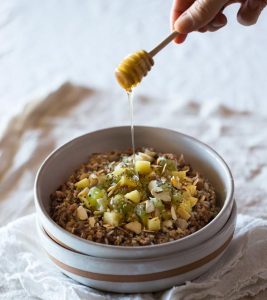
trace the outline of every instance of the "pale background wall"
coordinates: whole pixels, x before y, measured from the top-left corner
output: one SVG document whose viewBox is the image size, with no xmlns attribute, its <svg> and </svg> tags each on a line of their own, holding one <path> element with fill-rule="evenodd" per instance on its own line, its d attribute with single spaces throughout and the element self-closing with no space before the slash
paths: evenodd
<svg viewBox="0 0 267 300">
<path fill-rule="evenodd" d="M 112 91 L 123 97 L 122 92 L 114 80 L 113 71 L 121 58 L 130 52 L 143 48 L 149 50 L 169 33 L 169 15 L 171 0 L 137 0 L 133 1 L 109 0 L 57 0 L 36 1 L 24 0 L 1 0 L 0 7 L 0 102 L 1 106 L 0 119 L 0 129 L 4 126 L 10 115 L 19 111 L 27 100 L 44 94 L 66 80 L 89 86 Z M 230 25 L 215 34 L 209 33 L 205 34 L 193 33 L 185 44 L 180 46 L 171 45 L 156 58 L 156 65 L 137 93 L 157 96 L 174 97 L 178 100 L 182 98 L 186 99 L 220 101 L 241 109 L 252 108 L 266 110 L 267 80 L 267 9 L 263 14 L 257 25 L 249 28 L 243 27 L 235 22 L 235 14 L 239 5 L 235 5 L 231 8 L 227 8 Z"/>
</svg>

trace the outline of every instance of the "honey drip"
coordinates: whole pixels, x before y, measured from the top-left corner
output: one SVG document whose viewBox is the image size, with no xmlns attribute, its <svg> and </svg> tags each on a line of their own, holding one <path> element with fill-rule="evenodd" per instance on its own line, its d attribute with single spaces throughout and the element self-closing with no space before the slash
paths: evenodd
<svg viewBox="0 0 267 300">
<path fill-rule="evenodd" d="M 132 91 L 128 91 L 127 93 L 128 97 L 129 107 L 130 116 L 131 126 L 131 139 L 132 145 L 133 161 L 133 166 L 135 163 L 135 145 L 134 132 L 134 128 L 133 105 L 133 93 Z"/>
</svg>

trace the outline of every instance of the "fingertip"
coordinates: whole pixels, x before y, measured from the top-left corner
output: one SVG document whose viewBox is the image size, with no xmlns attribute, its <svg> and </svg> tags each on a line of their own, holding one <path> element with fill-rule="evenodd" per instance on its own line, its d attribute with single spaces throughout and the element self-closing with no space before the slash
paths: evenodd
<svg viewBox="0 0 267 300">
<path fill-rule="evenodd" d="M 220 13 L 210 22 L 210 26 L 211 25 L 215 28 L 220 28 L 226 25 L 227 23 L 227 19 L 225 15 L 223 13 Z"/>
<path fill-rule="evenodd" d="M 238 22 L 242 25 L 247 26 L 254 25 L 257 21 L 262 10 L 261 3 L 261 1 L 251 1 L 247 0 L 246 2 L 242 4 L 238 12 L 237 17 Z"/>
<path fill-rule="evenodd" d="M 180 44 L 184 42 L 187 36 L 187 34 L 180 34 L 179 36 L 174 39 L 174 42 L 178 44 Z"/>
</svg>

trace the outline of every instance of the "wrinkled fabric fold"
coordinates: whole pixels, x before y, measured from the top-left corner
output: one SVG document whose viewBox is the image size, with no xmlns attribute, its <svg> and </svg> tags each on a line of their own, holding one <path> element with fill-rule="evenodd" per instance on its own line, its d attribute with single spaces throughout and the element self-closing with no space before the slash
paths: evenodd
<svg viewBox="0 0 267 300">
<path fill-rule="evenodd" d="M 61 273 L 49 260 L 41 246 L 37 237 L 36 222 L 36 214 L 31 214 L 8 224 L 0 229 L 0 291 L 5 291 L 5 299 L 12 299 L 15 290 L 18 298 L 35 297 L 47 300 L 54 299 L 108 299 L 155 299 L 167 300 L 172 299 L 183 299 L 187 300 L 200 299 L 240 299 L 246 296 L 253 296 L 267 288 L 267 262 L 266 258 L 267 248 L 267 221 L 240 214 L 237 220 L 237 226 L 234 238 L 225 254 L 213 268 L 193 282 L 186 282 L 183 286 L 174 287 L 167 291 L 154 294 L 124 295 L 104 293 L 79 284 Z"/>
</svg>

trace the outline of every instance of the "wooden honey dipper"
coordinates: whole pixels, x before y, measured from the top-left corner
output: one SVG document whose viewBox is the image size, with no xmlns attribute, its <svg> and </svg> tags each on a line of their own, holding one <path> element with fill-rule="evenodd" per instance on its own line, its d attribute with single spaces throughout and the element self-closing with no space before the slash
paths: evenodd
<svg viewBox="0 0 267 300">
<path fill-rule="evenodd" d="M 154 64 L 153 57 L 167 45 L 176 37 L 180 34 L 177 32 L 173 32 L 164 40 L 152 50 L 149 52 L 144 51 L 146 50 L 141 50 L 133 53 L 124 58 L 115 71 L 115 75 L 117 80 L 122 87 L 129 93 L 132 89 L 134 87 L 141 82 L 142 78 L 147 75 L 151 68 Z"/>
</svg>

